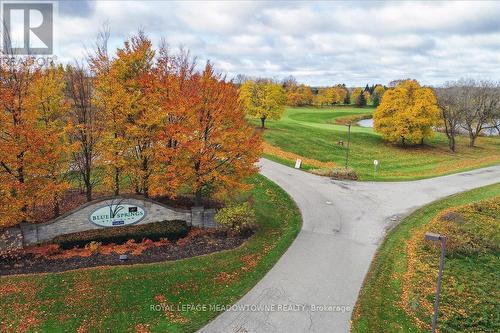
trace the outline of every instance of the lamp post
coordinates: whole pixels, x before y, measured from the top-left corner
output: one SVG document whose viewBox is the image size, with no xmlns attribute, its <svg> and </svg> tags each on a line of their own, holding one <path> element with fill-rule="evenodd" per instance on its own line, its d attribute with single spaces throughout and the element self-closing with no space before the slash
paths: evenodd
<svg viewBox="0 0 500 333">
<path fill-rule="evenodd" d="M 444 261 L 446 245 L 446 237 L 435 233 L 425 233 L 425 240 L 432 241 L 439 241 L 441 244 L 441 252 L 439 270 L 437 284 L 436 292 L 435 296 L 434 311 L 432 322 L 432 333 L 436 333 L 437 320 L 439 301 L 442 281 L 442 277 L 444 266 Z"/>
<path fill-rule="evenodd" d="M 348 167 L 349 150 L 350 148 L 350 137 L 351 123 L 349 123 L 347 124 L 348 128 L 347 143 L 346 158 L 345 165 L 346 171 Z"/>
</svg>

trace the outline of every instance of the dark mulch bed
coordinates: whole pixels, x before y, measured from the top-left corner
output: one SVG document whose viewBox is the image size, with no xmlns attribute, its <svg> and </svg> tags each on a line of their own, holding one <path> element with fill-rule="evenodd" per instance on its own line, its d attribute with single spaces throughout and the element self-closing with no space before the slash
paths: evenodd
<svg viewBox="0 0 500 333">
<path fill-rule="evenodd" d="M 39 256 L 29 253 L 20 253 L 14 258 L 0 258 L 0 275 L 25 274 L 31 273 L 54 272 L 59 272 L 76 269 L 99 266 L 109 266 L 159 262 L 182 259 L 235 248 L 241 244 L 252 235 L 230 235 L 221 230 L 217 230 L 200 234 L 193 237 L 188 236 L 189 240 L 182 239 L 175 243 L 170 243 L 146 249 L 140 255 L 132 254 L 131 251 L 127 252 L 128 260 L 124 262 L 119 261 L 119 254 L 100 254 L 102 253 L 93 254 L 87 257 L 75 257 L 52 259 L 45 256 Z"/>
</svg>

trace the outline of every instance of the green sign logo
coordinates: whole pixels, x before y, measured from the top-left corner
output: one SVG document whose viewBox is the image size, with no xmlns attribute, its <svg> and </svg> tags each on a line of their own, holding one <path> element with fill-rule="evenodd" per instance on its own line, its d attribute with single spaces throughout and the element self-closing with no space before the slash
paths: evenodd
<svg viewBox="0 0 500 333">
<path fill-rule="evenodd" d="M 143 208 L 137 205 L 127 203 L 117 202 L 119 203 L 112 202 L 105 206 L 99 208 L 92 212 L 89 217 L 90 222 L 103 227 L 109 227 L 122 226 L 134 224 L 138 222 L 144 218 L 146 214 Z"/>
</svg>

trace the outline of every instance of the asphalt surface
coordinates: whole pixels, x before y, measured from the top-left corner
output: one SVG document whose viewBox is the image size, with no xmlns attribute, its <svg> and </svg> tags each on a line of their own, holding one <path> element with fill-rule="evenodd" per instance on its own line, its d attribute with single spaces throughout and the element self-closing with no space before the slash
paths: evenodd
<svg viewBox="0 0 500 333">
<path fill-rule="evenodd" d="M 302 230 L 292 245 L 261 281 L 236 304 L 242 311 L 225 311 L 200 331 L 204 333 L 247 332 L 265 333 L 270 332 L 329 332 L 340 333 L 349 331 L 351 313 L 371 261 L 387 230 L 417 208 L 441 198 L 460 192 L 494 183 L 500 182 L 500 165 L 447 176 L 410 182 L 363 182 L 335 181 L 290 168 L 263 158 L 260 163 L 262 174 L 282 187 L 294 199 L 301 211 L 303 219 Z"/>
</svg>

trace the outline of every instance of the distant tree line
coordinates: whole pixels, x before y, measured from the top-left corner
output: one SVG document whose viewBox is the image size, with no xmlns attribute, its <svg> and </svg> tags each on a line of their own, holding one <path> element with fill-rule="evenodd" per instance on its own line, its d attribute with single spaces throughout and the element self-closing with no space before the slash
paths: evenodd
<svg viewBox="0 0 500 333">
<path fill-rule="evenodd" d="M 495 130 L 500 136 L 500 83 L 486 80 L 460 79 L 461 80 L 447 82 L 441 87 L 435 89 L 438 104 L 441 114 L 444 131 L 448 138 L 450 150 L 455 151 L 455 137 L 461 132 L 466 132 L 469 137 L 469 146 L 473 147 L 478 136 L 486 130 Z"/>
<path fill-rule="evenodd" d="M 496 131 L 500 136 L 500 84 L 486 80 L 479 81 L 471 79 L 463 79 L 456 81 L 447 82 L 444 86 L 435 88 L 421 86 L 416 80 L 407 79 L 392 81 L 384 94 L 379 106 L 374 114 L 374 127 L 387 141 L 406 143 L 423 143 L 426 138 L 431 138 L 435 130 L 442 130 L 447 136 L 450 150 L 456 151 L 456 136 L 465 132 L 469 138 L 469 146 L 474 148 L 477 137 L 487 130 Z"/>
</svg>

